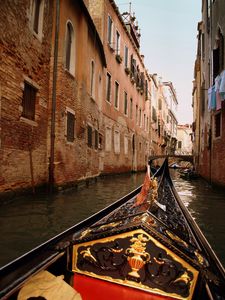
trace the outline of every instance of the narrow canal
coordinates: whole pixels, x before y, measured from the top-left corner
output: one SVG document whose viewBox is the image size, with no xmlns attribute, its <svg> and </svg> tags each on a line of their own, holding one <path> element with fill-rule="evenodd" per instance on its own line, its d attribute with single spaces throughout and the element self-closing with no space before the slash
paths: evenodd
<svg viewBox="0 0 225 300">
<path fill-rule="evenodd" d="M 46 196 L 36 196 L 19 198 L 6 204 L 1 204 L 0 209 L 0 266 L 2 266 L 36 246 L 78 222 L 89 216 L 123 196 L 141 184 L 144 177 L 143 173 L 128 175 L 122 175 L 111 177 L 99 178 L 97 182 L 83 188 L 68 191 L 55 195 L 51 198 Z M 221 261 L 225 266 L 225 220 L 224 216 L 225 208 L 225 191 L 215 190 L 202 180 L 188 181 L 179 178 L 177 171 L 172 170 L 172 175 L 175 186 L 181 198 L 204 233 Z"/>
</svg>

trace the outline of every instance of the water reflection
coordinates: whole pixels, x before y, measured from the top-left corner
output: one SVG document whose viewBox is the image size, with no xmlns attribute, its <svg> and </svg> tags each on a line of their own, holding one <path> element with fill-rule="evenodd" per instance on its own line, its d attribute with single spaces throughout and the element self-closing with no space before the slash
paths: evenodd
<svg viewBox="0 0 225 300">
<path fill-rule="evenodd" d="M 10 203 L 2 205 L 0 211 L 0 266 L 5 264 L 59 233 L 70 227 L 110 204 L 134 189 L 143 182 L 144 174 L 139 172 L 139 174 L 123 175 L 99 179 L 96 183 L 77 191 L 73 190 L 67 191 L 56 195 L 50 198 L 46 196 L 26 197 L 18 199 Z M 215 191 L 203 181 L 199 180 L 191 181 L 185 181 L 179 177 L 177 171 L 172 171 L 175 186 L 181 198 L 204 233 L 223 263 L 225 264 L 225 222 L 224 218 L 225 204 L 225 195 L 224 191 Z"/>
<path fill-rule="evenodd" d="M 138 174 L 129 174 L 99 179 L 96 183 L 92 184 L 88 187 L 77 190 L 73 190 L 67 191 L 56 195 L 51 198 L 43 195 L 34 197 L 24 197 L 7 204 L 2 205 L 0 211 L 0 266 L 5 264 L 28 251 L 36 246 L 93 214 L 125 195 L 137 187 L 142 184 L 144 176 L 143 172 Z"/>
<path fill-rule="evenodd" d="M 173 179 L 174 184 L 178 193 L 191 214 L 206 237 L 219 258 L 225 266 L 225 221 L 224 217 L 225 209 L 225 190 L 212 188 L 211 186 L 201 179 L 194 180 L 190 181 L 184 180 L 179 177 L 179 172 L 172 170 L 171 174 Z"/>
</svg>

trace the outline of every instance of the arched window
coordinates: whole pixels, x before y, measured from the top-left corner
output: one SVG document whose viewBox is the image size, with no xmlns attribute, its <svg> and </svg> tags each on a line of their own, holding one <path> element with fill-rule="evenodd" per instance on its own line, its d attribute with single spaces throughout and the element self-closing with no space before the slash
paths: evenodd
<svg viewBox="0 0 225 300">
<path fill-rule="evenodd" d="M 74 75 L 75 71 L 75 41 L 74 30 L 71 22 L 67 22 L 66 34 L 65 49 L 65 66 L 68 71 L 72 74 Z"/>
<path fill-rule="evenodd" d="M 91 74 L 91 78 L 90 85 L 91 83 L 90 90 L 91 96 L 94 97 L 94 92 L 95 76 L 95 65 L 93 59 L 91 62 L 91 72 L 90 76 Z"/>
</svg>

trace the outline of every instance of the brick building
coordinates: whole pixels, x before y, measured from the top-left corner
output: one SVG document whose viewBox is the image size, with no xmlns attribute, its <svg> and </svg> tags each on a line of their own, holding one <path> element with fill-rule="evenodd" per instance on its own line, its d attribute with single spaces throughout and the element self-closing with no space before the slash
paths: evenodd
<svg viewBox="0 0 225 300">
<path fill-rule="evenodd" d="M 102 44 L 95 26 L 88 12 L 86 7 L 82 1 L 78 1 L 72 2 L 68 0 L 60 2 L 58 21 L 59 25 L 58 38 L 57 69 L 56 67 L 57 77 L 55 91 L 56 95 L 55 100 L 56 111 L 55 118 L 55 140 L 51 141 L 54 147 L 52 172 L 53 181 L 58 185 L 63 185 L 73 183 L 80 179 L 99 175 L 100 171 L 100 158 L 101 146 L 99 146 L 99 141 L 102 128 L 102 114 L 101 110 L 102 102 L 102 94 L 106 63 L 105 56 Z M 52 57 L 54 54 L 54 46 L 52 49 Z M 54 45 L 55 35 L 51 44 Z M 53 71 L 53 64 L 51 67 Z"/>
<path fill-rule="evenodd" d="M 195 66 L 195 77 L 193 93 L 194 122 L 193 126 L 194 148 L 195 166 L 198 172 L 205 178 L 213 183 L 225 186 L 225 173 L 223 168 L 225 161 L 224 152 L 225 154 L 225 138 L 223 133 L 225 125 L 225 105 L 224 96 L 225 90 L 223 86 L 225 63 L 224 65 L 225 49 L 224 43 L 225 25 L 225 8 L 223 0 L 210 1 L 202 0 L 202 19 L 198 26 L 198 39 L 197 56 Z"/>
<path fill-rule="evenodd" d="M 120 14 L 114 1 L 110 0 L 93 0 L 88 3 L 89 10 L 100 33 L 104 48 L 107 62 L 106 77 L 106 83 L 104 86 L 102 107 L 105 142 L 105 151 L 102 156 L 103 168 L 103 172 L 117 172 L 144 169 L 145 168 L 149 151 L 150 132 L 149 127 L 151 115 L 150 114 L 150 93 L 149 89 L 150 81 L 150 77 L 144 65 L 144 58 L 140 53 L 140 36 L 138 28 L 135 24 L 135 18 L 130 13 Z"/>
<path fill-rule="evenodd" d="M 71 1 L 23 0 L 20 4 L 9 1 L 0 1 L 0 57 L 1 61 L 0 110 L 1 119 L 0 126 L 0 192 L 28 189 L 47 184 L 51 186 L 73 185 L 80 181 L 106 173 L 114 173 L 145 169 L 149 154 L 158 153 L 165 136 L 158 133 L 158 108 L 159 86 L 158 79 L 149 74 L 144 64 L 144 56 L 140 54 L 140 34 L 134 15 L 129 13 L 120 14 L 114 0 Z M 165 124 L 165 115 L 161 119 Z"/>
<path fill-rule="evenodd" d="M 19 2 L 5 1 L 0 1 L 0 63 L 0 132 L 0 191 L 11 191 L 17 188 L 21 189 L 46 183 L 48 176 L 48 166 L 47 143 L 48 121 L 49 86 L 50 66 L 52 24 L 51 5 L 51 1 L 41 1 L 39 8 L 40 15 L 37 17 L 35 3 L 31 1 L 23 1 L 23 6 Z"/>
</svg>

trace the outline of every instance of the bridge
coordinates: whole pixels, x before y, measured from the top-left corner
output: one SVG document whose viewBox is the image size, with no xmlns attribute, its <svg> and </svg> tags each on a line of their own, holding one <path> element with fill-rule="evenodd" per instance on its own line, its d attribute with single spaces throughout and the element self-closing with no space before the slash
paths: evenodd
<svg viewBox="0 0 225 300">
<path fill-rule="evenodd" d="M 163 158 L 174 158 L 179 160 L 180 161 L 187 161 L 192 163 L 193 165 L 193 155 L 179 155 L 173 154 L 169 154 L 167 155 L 157 155 L 149 156 L 149 160 L 151 160 Z"/>
</svg>

